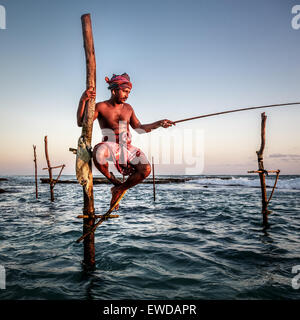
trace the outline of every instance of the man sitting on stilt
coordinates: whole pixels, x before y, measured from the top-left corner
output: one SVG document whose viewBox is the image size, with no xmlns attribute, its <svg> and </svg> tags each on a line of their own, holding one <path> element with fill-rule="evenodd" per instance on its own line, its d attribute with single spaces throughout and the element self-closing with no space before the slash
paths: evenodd
<svg viewBox="0 0 300 320">
<path fill-rule="evenodd" d="M 93 152 L 93 160 L 96 167 L 114 186 L 111 189 L 112 194 L 111 207 L 126 190 L 142 182 L 151 173 L 151 167 L 144 153 L 138 148 L 131 145 L 131 135 L 129 125 L 139 133 L 149 132 L 160 127 L 167 128 L 175 124 L 171 120 L 165 119 L 149 124 L 142 125 L 136 116 L 134 111 L 131 105 L 125 103 L 131 91 L 132 84 L 128 75 L 125 73 L 121 75 L 114 75 L 110 80 L 107 76 L 105 79 L 108 84 L 111 91 L 111 96 L 109 100 L 103 101 L 96 104 L 94 118 L 98 120 L 103 136 L 102 142 L 95 146 Z M 78 126 L 82 126 L 84 111 L 87 100 L 95 97 L 95 92 L 91 87 L 82 93 L 77 112 L 77 120 Z M 108 160 L 113 162 L 118 171 L 124 176 L 128 176 L 127 180 L 122 183 L 109 171 Z"/>
</svg>

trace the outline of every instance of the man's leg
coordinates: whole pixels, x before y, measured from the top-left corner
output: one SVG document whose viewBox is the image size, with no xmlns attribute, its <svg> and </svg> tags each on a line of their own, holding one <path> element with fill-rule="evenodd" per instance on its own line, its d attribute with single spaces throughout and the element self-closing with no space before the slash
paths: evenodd
<svg viewBox="0 0 300 320">
<path fill-rule="evenodd" d="M 147 163 L 139 163 L 132 166 L 135 168 L 135 172 L 131 175 L 128 178 L 125 182 L 119 185 L 115 185 L 111 190 L 112 194 L 111 205 L 115 202 L 124 191 L 138 184 L 144 180 L 151 172 L 151 167 L 147 160 Z"/>
<path fill-rule="evenodd" d="M 112 156 L 111 158 L 110 149 L 104 144 L 102 144 L 96 148 L 93 155 L 94 163 L 97 169 L 112 183 L 116 186 L 121 184 L 122 182 L 117 179 L 113 174 L 112 172 L 109 172 L 109 165 L 107 161 L 107 160 L 111 160 Z"/>
</svg>

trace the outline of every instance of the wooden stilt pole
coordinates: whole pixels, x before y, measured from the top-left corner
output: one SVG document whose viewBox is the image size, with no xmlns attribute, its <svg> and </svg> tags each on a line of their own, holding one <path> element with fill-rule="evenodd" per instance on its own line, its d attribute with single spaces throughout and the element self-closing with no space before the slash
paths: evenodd
<svg viewBox="0 0 300 320">
<path fill-rule="evenodd" d="M 86 89 L 93 87 L 96 91 L 96 63 L 92 30 L 91 19 L 90 14 L 83 14 L 81 17 L 86 63 Z M 88 215 L 88 218 L 83 218 L 83 234 L 88 233 L 93 228 L 95 223 L 94 210 L 93 182 L 91 158 L 88 163 L 88 178 L 89 182 L 87 187 L 83 186 L 84 206 L 83 211 L 84 215 Z M 89 99 L 86 104 L 82 130 L 82 135 L 87 145 L 91 146 L 92 137 L 93 121 L 95 106 L 95 99 Z M 95 265 L 95 257 L 94 234 L 92 231 L 89 235 L 84 238 L 84 258 L 83 263 L 86 269 L 93 269 Z"/>
<path fill-rule="evenodd" d="M 36 194 L 36 198 L 38 198 L 38 191 L 37 176 L 37 164 L 36 151 L 36 147 L 37 146 L 33 145 L 34 155 L 35 171 L 35 184 Z"/>
<path fill-rule="evenodd" d="M 55 185 L 58 181 L 65 166 L 63 163 L 63 165 L 51 167 L 48 151 L 48 144 L 47 137 L 46 135 L 44 139 L 45 145 L 45 153 L 47 164 L 47 168 L 43 168 L 43 170 L 48 170 L 49 174 L 49 180 L 50 190 L 51 200 L 53 203 L 54 199 L 54 187 Z M 61 169 L 56 180 L 53 180 L 52 169 L 56 169 L 57 168 L 61 168 Z"/>
<path fill-rule="evenodd" d="M 247 171 L 249 172 L 247 173 L 258 173 L 260 178 L 261 189 L 262 199 L 262 207 L 263 225 L 265 230 L 269 225 L 268 222 L 268 215 L 272 212 L 268 210 L 268 206 L 271 199 L 275 190 L 279 175 L 280 171 L 281 170 L 266 170 L 264 169 L 263 158 L 263 154 L 265 146 L 265 133 L 266 121 L 267 117 L 264 112 L 261 115 L 261 143 L 260 150 L 256 151 L 258 163 L 258 170 Z M 269 174 L 270 173 L 276 173 L 276 177 L 275 182 L 268 200 L 267 197 L 266 184 L 265 179 L 265 175 Z"/>
<path fill-rule="evenodd" d="M 263 223 L 264 227 L 268 227 L 268 212 L 267 207 L 268 203 L 267 196 L 265 178 L 265 171 L 263 161 L 263 154 L 265 146 L 265 128 L 267 116 L 263 112 L 261 115 L 261 144 L 260 148 L 257 152 L 258 168 L 260 180 L 262 197 L 262 207 Z"/>
<path fill-rule="evenodd" d="M 50 194 L 52 203 L 54 200 L 54 193 L 53 191 L 54 187 L 52 175 L 52 170 L 48 153 L 48 146 L 47 137 L 46 135 L 44 139 L 45 145 L 45 154 L 48 168 L 49 176 Z"/>
<path fill-rule="evenodd" d="M 154 159 L 152 156 L 152 169 L 153 185 L 153 197 L 154 201 L 156 200 L 155 187 L 155 178 L 154 163 Z"/>
</svg>

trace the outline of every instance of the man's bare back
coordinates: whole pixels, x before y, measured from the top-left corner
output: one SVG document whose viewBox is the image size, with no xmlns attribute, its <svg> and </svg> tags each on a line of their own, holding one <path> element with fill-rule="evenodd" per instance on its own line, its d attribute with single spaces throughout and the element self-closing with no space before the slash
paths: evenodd
<svg viewBox="0 0 300 320">
<path fill-rule="evenodd" d="M 112 194 L 111 205 L 116 201 L 123 192 L 143 181 L 151 173 L 151 167 L 146 157 L 142 151 L 135 147 L 131 146 L 131 139 L 127 145 L 127 150 L 131 156 L 127 164 L 129 170 L 119 165 L 119 151 L 121 143 L 118 138 L 125 133 L 127 137 L 130 136 L 130 126 L 139 133 L 146 133 L 160 127 L 167 128 L 175 124 L 167 119 L 148 124 L 141 124 L 136 115 L 131 105 L 126 103 L 132 87 L 128 75 L 124 74 L 120 76 L 114 75 L 111 80 L 105 80 L 110 83 L 111 95 L 111 99 L 97 103 L 95 109 L 94 120 L 98 119 L 99 124 L 104 138 L 103 142 L 95 146 L 93 154 L 95 165 L 98 169 L 109 181 L 115 185 L 111 190 Z M 77 111 L 77 120 L 78 126 L 82 126 L 84 112 L 86 101 L 90 99 L 95 99 L 96 93 L 91 87 L 82 94 Z M 109 166 L 107 160 L 112 160 L 120 173 L 130 172 L 126 181 L 122 183 L 109 171 Z M 136 161 L 138 156 L 140 161 Z"/>
</svg>

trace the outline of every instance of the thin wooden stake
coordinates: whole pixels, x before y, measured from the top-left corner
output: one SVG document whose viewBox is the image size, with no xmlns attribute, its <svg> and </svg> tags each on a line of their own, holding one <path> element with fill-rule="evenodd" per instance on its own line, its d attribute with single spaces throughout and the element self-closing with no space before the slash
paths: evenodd
<svg viewBox="0 0 300 320">
<path fill-rule="evenodd" d="M 36 151 L 36 147 L 37 146 L 33 145 L 34 155 L 35 171 L 35 184 L 36 194 L 36 198 L 38 198 L 38 190 L 37 175 L 37 164 Z"/>
<path fill-rule="evenodd" d="M 54 199 L 54 190 L 53 190 L 55 185 L 58 181 L 65 166 L 64 164 L 59 166 L 51 167 L 48 151 L 48 144 L 47 137 L 46 135 L 44 139 L 45 145 L 45 154 L 48 168 L 43 168 L 43 170 L 46 169 L 48 169 L 49 175 L 49 182 L 50 188 L 51 200 L 53 203 Z M 52 169 L 56 169 L 54 168 L 61 168 L 61 169 L 56 180 L 53 180 Z"/>
<path fill-rule="evenodd" d="M 153 197 L 154 201 L 156 200 L 155 185 L 155 178 L 154 163 L 154 159 L 152 156 L 152 169 L 153 185 Z"/>
<path fill-rule="evenodd" d="M 48 168 L 49 176 L 50 193 L 51 197 L 51 200 L 53 203 L 54 199 L 54 194 L 53 189 L 54 187 L 52 175 L 52 170 L 49 157 L 48 150 L 48 144 L 47 137 L 46 135 L 44 139 L 45 145 L 45 154 Z"/>
<path fill-rule="evenodd" d="M 279 176 L 280 170 L 277 170 L 276 175 L 276 177 L 274 185 L 271 193 L 267 202 L 267 206 L 268 205 L 272 197 L 275 190 L 276 186 Z"/>
<path fill-rule="evenodd" d="M 252 170 L 247 172 L 250 173 L 258 173 L 260 178 L 261 189 L 262 199 L 262 205 L 263 225 L 265 230 L 269 225 L 268 224 L 268 215 L 272 212 L 268 210 L 268 206 L 276 187 L 280 171 L 279 169 L 277 170 L 266 170 L 264 169 L 263 158 L 263 154 L 265 146 L 265 129 L 267 116 L 263 112 L 261 115 L 261 144 L 260 148 L 257 152 L 256 150 L 258 162 L 258 170 Z M 268 200 L 267 197 L 266 184 L 265 179 L 265 175 L 268 175 L 268 173 L 276 173 L 276 177 L 275 182 Z"/>
<path fill-rule="evenodd" d="M 267 116 L 263 112 L 261 115 L 261 144 L 260 148 L 257 152 L 258 168 L 260 180 L 262 197 L 262 207 L 263 223 L 264 227 L 268 227 L 268 212 L 267 208 L 268 204 L 266 188 L 265 177 L 265 173 L 263 161 L 263 154 L 265 146 L 265 129 Z"/>
<path fill-rule="evenodd" d="M 65 166 L 64 164 L 61 166 L 57 166 L 60 167 L 61 167 L 61 169 L 59 173 L 57 178 L 56 179 L 53 183 L 54 183 L 54 187 L 55 185 L 58 181 Z"/>
</svg>

